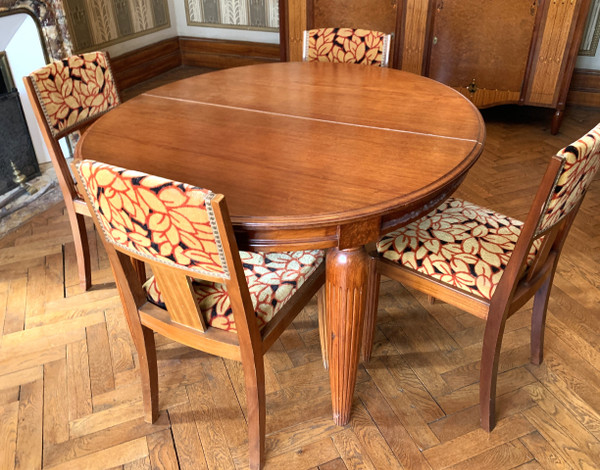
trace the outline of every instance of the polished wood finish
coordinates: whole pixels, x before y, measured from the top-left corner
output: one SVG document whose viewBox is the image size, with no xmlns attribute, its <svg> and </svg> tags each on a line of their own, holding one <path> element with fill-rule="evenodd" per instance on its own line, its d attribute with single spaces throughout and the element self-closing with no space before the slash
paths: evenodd
<svg viewBox="0 0 600 470">
<path fill-rule="evenodd" d="M 327 261 L 326 301 L 327 305 L 327 349 L 330 361 L 330 385 L 332 393 L 333 419 L 337 425 L 344 425 L 349 422 L 357 371 L 357 367 L 348 367 L 349 364 L 358 363 L 362 335 L 363 319 L 367 296 L 368 277 L 370 260 L 364 248 L 359 248 L 340 250 L 334 247 L 328 252 Z"/>
<path fill-rule="evenodd" d="M 169 70 L 182 65 L 179 40 L 176 36 L 118 56 L 112 59 L 111 64 L 115 80 L 119 89 L 123 90 L 144 81 L 157 76 Z"/>
<path fill-rule="evenodd" d="M 574 206 L 562 219 L 543 231 L 537 231 L 545 214 L 547 202 L 551 196 L 564 164 L 563 159 L 553 156 L 548 166 L 507 266 L 497 287 L 490 300 L 469 293 L 377 255 L 376 251 L 371 253 L 377 263 L 379 273 L 460 308 L 485 321 L 480 368 L 480 413 L 481 427 L 490 432 L 496 425 L 496 390 L 498 367 L 506 320 L 533 297 L 534 301 L 531 323 L 531 363 L 538 365 L 542 362 L 546 311 L 552 283 L 564 243 L 587 190 L 578 187 Z M 539 239 L 541 243 L 534 260 L 528 264 L 528 254 L 534 241 Z M 365 348 L 368 352 L 373 336 L 365 339 Z"/>
<path fill-rule="evenodd" d="M 442 2 L 433 12 L 433 37 L 427 70 L 427 76 L 453 87 L 460 91 L 468 97 L 479 107 L 506 102 L 518 102 L 525 75 L 530 49 L 530 44 L 535 23 L 535 10 L 530 3 L 519 0 L 485 3 L 479 2 Z M 478 87 L 472 93 L 466 88 L 473 83 Z M 507 29 L 512 32 L 506 35 Z"/>
<path fill-rule="evenodd" d="M 530 365 L 530 304 L 507 320 L 498 374 L 497 425 L 491 435 L 478 428 L 478 367 L 484 322 L 444 302 L 429 303 L 426 295 L 383 277 L 372 358 L 359 368 L 351 422 L 344 428 L 332 423 L 328 372 L 323 369 L 319 342 L 317 300 L 313 299 L 264 356 L 267 411 L 266 464 L 287 470 L 371 468 L 392 470 L 423 468 L 487 469 L 592 468 L 597 467 L 600 383 L 599 290 L 600 241 L 598 237 L 600 186 L 595 180 L 582 205 L 563 250 L 548 305 L 542 366 Z M 91 220 L 87 218 L 94 288 L 84 293 L 80 292 L 73 242 L 63 202 L 0 239 L 0 438 L 0 469 L 108 469 L 164 468 L 232 470 L 248 468 L 247 428 L 243 371 L 239 362 L 211 356 L 156 335 L 160 398 L 160 417 L 153 425 L 145 424 L 137 358 L 105 250 Z M 483 110 L 487 131 L 485 150 L 458 190 L 458 196 L 524 220 L 550 155 L 588 130 L 598 121 L 598 110 L 568 107 L 559 136 L 548 135 L 549 109 L 502 107 Z"/>
<path fill-rule="evenodd" d="M 261 44 L 253 44 L 251 58 L 245 59 L 247 52 L 237 47 L 237 42 L 227 40 L 202 42 L 202 48 L 191 47 L 195 52 L 189 55 L 183 52 L 180 44 L 191 40 L 195 41 L 199 38 L 179 38 L 175 37 L 156 44 L 157 48 L 142 48 L 125 55 L 112 58 L 113 70 L 119 88 L 124 92 L 123 100 L 130 87 L 149 79 L 156 72 L 165 68 L 169 70 L 177 70 L 178 64 L 187 59 L 201 63 L 212 63 L 214 68 L 226 68 L 240 64 L 240 60 L 250 60 L 254 63 L 271 62 L 275 56 L 271 46 L 267 44 L 267 49 L 261 50 Z M 421 74 L 426 64 L 424 64 L 428 19 L 428 0 L 407 0 L 405 15 L 398 19 L 405 33 L 397 35 L 393 38 L 391 63 L 406 71 Z M 575 69 L 569 90 L 567 102 L 578 105 L 600 107 L 600 89 L 589 70 Z M 480 89 L 474 103 L 505 102 L 521 102 L 523 93 Z M 299 29 L 294 35 L 290 34 L 290 50 L 297 52 L 297 56 L 290 57 L 290 60 L 301 61 L 302 37 L 303 29 Z M 180 59 L 176 60 L 169 52 L 167 59 L 164 55 L 163 43 L 168 43 L 176 48 Z M 280 47 L 280 60 L 286 61 L 288 52 L 286 47 Z M 293 18 L 292 26 L 302 28 L 306 21 Z M 134 69 L 128 69 L 128 61 L 120 58 L 133 60 Z M 209 61 L 204 61 L 203 56 L 211 57 Z M 463 94 L 469 95 L 468 90 L 463 90 Z M 287 6 L 286 2 L 281 2 L 282 7 Z M 283 38 L 287 37 L 282 29 Z M 285 38 L 282 44 L 287 44 Z"/>
<path fill-rule="evenodd" d="M 122 301 L 130 332 L 137 350 L 140 366 L 143 399 L 146 423 L 154 423 L 159 417 L 159 383 L 154 330 L 172 340 L 221 357 L 232 357 L 232 346 L 236 348 L 235 358 L 241 361 L 244 374 L 248 428 L 249 466 L 250 470 L 259 470 L 263 466 L 265 454 L 265 423 L 266 417 L 264 355 L 270 346 L 283 332 L 285 328 L 274 328 L 272 324 L 288 326 L 306 304 L 325 283 L 325 268 L 323 264 L 297 290 L 275 316 L 269 328 L 259 329 L 243 266 L 239 255 L 224 196 L 217 194 L 211 201 L 212 210 L 230 275 L 225 278 L 208 274 L 199 274 L 181 266 L 170 266 L 105 240 L 104 244 Z M 207 327 L 193 292 L 192 279 L 225 284 L 236 326 L 236 332 L 226 332 Z M 150 266 L 160 286 L 167 310 L 159 309 L 147 300 L 143 287 L 129 257 L 142 261 Z M 95 213 L 93 204 L 85 194 L 86 201 L 99 233 L 104 230 Z M 84 185 L 74 162 L 73 169 L 80 185 Z"/>
<path fill-rule="evenodd" d="M 392 67 L 432 77 L 454 87 L 481 108 L 508 103 L 555 108 L 551 131 L 555 135 L 558 131 L 591 0 L 543 0 L 527 2 L 521 0 L 487 3 L 476 0 L 457 2 L 438 0 L 399 0 L 398 4 L 373 0 L 339 9 L 337 0 L 281 1 L 288 18 L 289 30 L 300 30 L 309 28 L 318 4 L 316 17 L 337 25 L 348 18 L 351 27 L 363 27 L 364 21 L 368 22 L 368 28 L 395 34 Z M 293 41 L 287 28 L 282 32 L 281 43 L 291 61 L 300 56 L 298 41 Z"/>
<path fill-rule="evenodd" d="M 340 64 L 294 62 L 235 68 L 186 79 L 136 97 L 95 123 L 81 140 L 77 156 L 144 171 L 227 194 L 228 204 L 241 247 L 266 251 L 317 248 L 358 251 L 364 244 L 375 241 L 382 233 L 415 218 L 455 190 L 481 152 L 485 133 L 480 113 L 466 99 L 438 82 L 400 71 Z M 342 424 L 349 415 L 358 355 L 334 357 L 345 352 L 337 345 L 329 350 L 332 378 L 348 374 L 349 379 L 334 388 L 334 407 L 334 413 Z M 359 343 L 365 299 L 358 302 L 356 314 L 343 303 L 328 301 L 328 315 L 336 317 L 331 330 L 337 338 L 354 338 Z M 344 272 L 345 266 L 332 263 L 328 277 L 348 289 L 365 290 L 366 277 Z M 363 270 L 359 261 L 348 268 Z"/>
<path fill-rule="evenodd" d="M 406 0 L 404 3 L 403 15 L 401 19 L 402 31 L 396 38 L 398 46 L 399 56 L 396 61 L 399 69 L 418 74 L 422 74 L 424 67 L 424 60 L 425 54 L 428 23 L 428 12 L 430 0 Z"/>
</svg>

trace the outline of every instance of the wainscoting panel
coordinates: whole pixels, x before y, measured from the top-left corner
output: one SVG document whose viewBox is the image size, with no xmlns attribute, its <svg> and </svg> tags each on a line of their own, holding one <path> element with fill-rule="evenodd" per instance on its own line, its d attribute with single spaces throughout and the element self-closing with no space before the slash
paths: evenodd
<svg viewBox="0 0 600 470">
<path fill-rule="evenodd" d="M 117 85 L 119 90 L 123 90 L 181 65 L 181 57 L 178 37 L 173 37 L 117 57 L 111 58 L 111 65 Z"/>
<path fill-rule="evenodd" d="M 280 54 L 279 45 L 239 41 L 205 39 L 186 37 L 180 37 L 179 41 L 183 65 L 208 67 L 221 69 L 222 68 L 272 62 L 278 62 L 280 59 Z"/>
<path fill-rule="evenodd" d="M 167 0 L 63 0 L 70 32 L 75 52 L 83 52 L 92 49 L 96 50 L 117 43 L 169 27 L 170 23 Z"/>
</svg>

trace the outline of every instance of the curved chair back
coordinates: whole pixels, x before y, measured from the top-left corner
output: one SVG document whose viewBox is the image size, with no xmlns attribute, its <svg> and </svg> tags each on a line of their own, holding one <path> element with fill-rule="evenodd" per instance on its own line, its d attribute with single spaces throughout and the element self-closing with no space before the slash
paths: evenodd
<svg viewBox="0 0 600 470">
<path fill-rule="evenodd" d="M 387 67 L 389 63 L 389 55 L 391 40 L 391 34 L 387 34 L 377 31 L 361 29 L 343 28 L 322 28 L 304 31 L 303 46 L 303 61 L 315 62 L 350 63 Z"/>
<path fill-rule="evenodd" d="M 584 136 L 558 152 L 551 161 L 537 193 L 506 271 L 498 287 L 508 284 L 503 288 L 505 292 L 512 291 L 512 296 L 518 296 L 520 283 L 524 289 L 533 280 L 549 272 L 553 272 L 572 223 L 589 186 L 600 167 L 600 123 Z M 536 254 L 532 261 L 528 255 L 532 244 L 536 245 Z M 517 302 L 518 306 L 512 309 L 522 306 L 522 302 Z"/>
<path fill-rule="evenodd" d="M 106 53 L 102 52 L 91 52 L 86 54 L 75 55 L 62 60 L 55 61 L 31 73 L 28 77 L 36 96 L 36 100 L 40 105 L 49 131 L 53 137 L 58 139 L 72 132 L 81 128 L 83 124 L 96 119 L 101 115 L 120 104 L 120 100 Z"/>
<path fill-rule="evenodd" d="M 138 353 L 146 420 L 151 423 L 158 418 L 158 377 L 154 331 L 173 340 L 208 353 L 242 362 L 246 391 L 250 469 L 259 469 L 264 458 L 265 442 L 265 379 L 263 355 L 325 282 L 324 252 L 268 253 L 269 260 L 250 268 L 248 258 L 242 263 L 224 197 L 205 189 L 155 176 L 89 160 L 73 163 L 75 173 L 97 228 L 104 236 L 104 243 L 122 300 L 129 328 Z M 147 298 L 131 259 L 142 261 L 151 267 L 156 282 L 148 281 L 158 290 L 165 309 Z M 316 255 L 301 269 L 299 260 Z M 286 257 L 291 258 L 289 264 L 280 262 Z M 269 315 L 261 317 L 266 310 Z"/>
<path fill-rule="evenodd" d="M 82 184 L 96 220 L 107 242 L 117 251 L 143 261 L 150 266 L 160 288 L 161 295 L 172 321 L 202 331 L 206 330 L 206 323 L 188 277 L 214 282 L 226 283 L 230 297 L 233 289 L 242 299 L 242 305 L 251 307 L 234 312 L 238 327 L 249 319 L 255 319 L 239 254 L 230 222 L 223 212 L 225 205 L 223 196 L 201 188 L 136 171 L 129 170 L 89 160 L 76 163 L 77 178 Z"/>
</svg>

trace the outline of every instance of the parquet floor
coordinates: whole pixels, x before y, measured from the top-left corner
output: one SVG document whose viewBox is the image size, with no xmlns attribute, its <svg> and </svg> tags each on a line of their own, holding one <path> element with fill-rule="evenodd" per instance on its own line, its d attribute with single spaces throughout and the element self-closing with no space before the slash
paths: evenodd
<svg viewBox="0 0 600 470">
<path fill-rule="evenodd" d="M 328 378 L 320 359 L 316 303 L 309 305 L 267 355 L 267 469 L 511 469 L 600 468 L 600 181 L 594 182 L 565 247 L 550 300 L 544 364 L 532 367 L 528 361 L 530 304 L 508 321 L 500 364 L 498 425 L 490 435 L 478 428 L 478 368 L 483 322 L 443 303 L 429 304 L 426 297 L 383 279 L 373 360 L 360 367 L 351 423 L 343 428 L 332 424 Z M 215 358 L 159 338 L 160 418 L 155 425 L 144 424 L 136 358 L 103 248 L 97 236 L 93 245 L 93 289 L 85 294 L 78 289 L 73 245 L 64 209 L 60 204 L 0 240 L 0 469 L 155 469 L 238 469 L 246 467 L 247 442 L 242 371 L 237 363 Z M 513 107 L 485 112 L 488 128 L 486 150 L 460 190 L 460 196 L 523 219 L 549 157 L 599 122 L 598 110 L 569 109 L 559 136 L 549 135 L 549 111 Z"/>
</svg>

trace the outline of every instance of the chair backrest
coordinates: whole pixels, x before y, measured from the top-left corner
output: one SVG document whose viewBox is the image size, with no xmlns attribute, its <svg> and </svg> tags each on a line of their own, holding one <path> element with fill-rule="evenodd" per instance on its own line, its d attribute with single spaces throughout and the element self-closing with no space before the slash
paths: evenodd
<svg viewBox="0 0 600 470">
<path fill-rule="evenodd" d="M 117 251 L 141 260 L 150 265 L 161 289 L 161 293 L 172 321 L 202 331 L 207 327 L 192 290 L 189 278 L 201 279 L 225 284 L 230 297 L 242 298 L 243 311 L 236 310 L 236 302 L 232 301 L 232 307 L 238 330 L 241 323 L 247 323 L 249 317 L 256 321 L 235 239 L 223 197 L 208 190 L 143 173 L 89 160 L 75 163 L 77 179 L 83 188 L 94 219 L 106 242 Z M 132 286 L 119 286 L 123 290 Z"/>
<path fill-rule="evenodd" d="M 391 35 L 372 30 L 345 28 L 321 28 L 304 31 L 303 46 L 303 61 L 315 61 L 339 63 L 351 63 L 387 67 L 389 63 L 389 55 L 391 39 Z"/>
<path fill-rule="evenodd" d="M 600 124 L 599 124 L 580 139 L 558 152 L 552 159 L 536 195 L 531 209 L 527 218 L 505 274 L 502 278 L 503 289 L 516 289 L 515 279 L 526 283 L 555 267 L 570 228 L 585 194 L 600 167 Z M 533 260 L 527 258 L 531 245 L 537 240 L 538 249 Z M 496 294 L 502 290 L 499 284 Z"/>
<path fill-rule="evenodd" d="M 109 62 L 107 54 L 103 52 L 89 52 L 53 62 L 31 73 L 25 80 L 26 84 L 30 83 L 36 100 L 41 108 L 47 126 L 47 130 L 53 138 L 58 139 L 80 128 L 121 103 Z"/>
<path fill-rule="evenodd" d="M 547 230 L 558 223 L 572 211 L 579 204 L 600 166 L 600 123 L 595 128 L 578 140 L 560 151 L 556 156 L 562 160 L 562 167 L 551 190 L 546 199 L 542 216 L 536 231 L 536 236 Z"/>
</svg>

